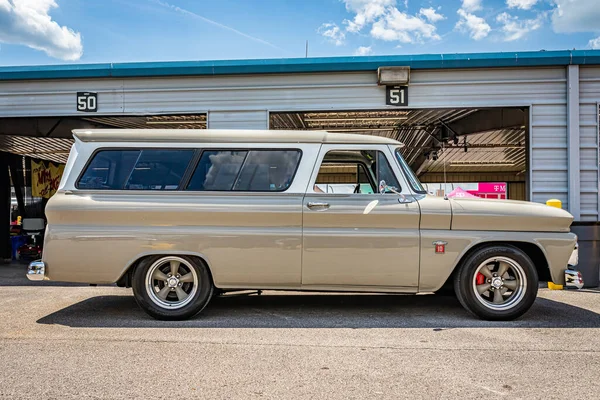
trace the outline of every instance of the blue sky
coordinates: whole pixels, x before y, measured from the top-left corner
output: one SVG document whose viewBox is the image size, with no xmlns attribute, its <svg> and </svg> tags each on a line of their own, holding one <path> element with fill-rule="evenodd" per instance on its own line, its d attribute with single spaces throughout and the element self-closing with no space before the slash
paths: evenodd
<svg viewBox="0 0 600 400">
<path fill-rule="evenodd" d="M 600 48 L 600 0 L 260 0 L 0 0 L 0 65 L 14 65 L 140 61 L 305 57 L 305 41 L 309 40 L 309 57 L 329 56 L 478 52 Z"/>
</svg>

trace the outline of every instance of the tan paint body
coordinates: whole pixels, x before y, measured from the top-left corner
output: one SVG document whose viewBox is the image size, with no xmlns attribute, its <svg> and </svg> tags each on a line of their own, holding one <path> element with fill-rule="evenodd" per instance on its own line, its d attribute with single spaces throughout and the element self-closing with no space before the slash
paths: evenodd
<svg viewBox="0 0 600 400">
<path fill-rule="evenodd" d="M 577 239 L 568 230 L 573 217 L 565 211 L 533 203 L 493 200 L 449 200 L 413 193 L 392 152 L 401 144 L 386 138 L 313 132 L 171 131 L 120 131 L 75 132 L 76 141 L 58 192 L 47 204 L 48 225 L 43 258 L 47 265 L 47 280 L 94 283 L 114 283 L 141 257 L 149 255 L 187 254 L 202 257 L 209 266 L 216 287 L 223 288 L 403 292 L 410 293 L 435 291 L 441 287 L 466 252 L 475 245 L 485 242 L 521 241 L 536 244 L 546 256 L 553 281 L 563 285 L 563 272 Z M 284 193 L 110 191 L 77 190 L 74 183 L 90 157 L 98 148 L 133 147 L 171 147 L 199 148 L 299 148 L 303 153 L 298 171 L 290 188 Z M 323 154 L 330 150 L 375 149 L 384 152 L 399 180 L 406 202 L 400 203 L 396 194 L 341 195 L 316 193 L 312 189 Z M 308 202 L 326 202 L 331 206 L 326 210 L 315 211 L 307 208 Z M 448 241 L 445 254 L 436 254 L 433 241 Z"/>
</svg>

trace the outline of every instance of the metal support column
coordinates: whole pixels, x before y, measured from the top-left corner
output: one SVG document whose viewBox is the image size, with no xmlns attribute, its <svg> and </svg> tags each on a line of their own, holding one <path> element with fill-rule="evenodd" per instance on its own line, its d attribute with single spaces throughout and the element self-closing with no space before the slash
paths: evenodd
<svg viewBox="0 0 600 400">
<path fill-rule="evenodd" d="M 0 157 L 0 264 L 3 259 L 9 259 L 11 255 L 10 246 L 10 239 L 9 224 L 10 218 L 11 194 L 11 188 L 9 174 L 9 166 L 6 157 Z M 2 152 L 0 155 L 4 155 Z"/>
<path fill-rule="evenodd" d="M 568 157 L 568 210 L 574 217 L 575 222 L 580 220 L 580 139 L 579 96 L 579 65 L 569 65 L 567 68 L 567 135 Z"/>
<path fill-rule="evenodd" d="M 25 188 L 23 176 L 23 160 L 21 156 L 10 154 L 11 155 L 6 155 L 11 157 L 9 157 L 9 169 L 12 182 L 19 210 L 19 214 L 22 218 L 26 218 L 26 213 L 24 201 L 24 192 Z"/>
</svg>

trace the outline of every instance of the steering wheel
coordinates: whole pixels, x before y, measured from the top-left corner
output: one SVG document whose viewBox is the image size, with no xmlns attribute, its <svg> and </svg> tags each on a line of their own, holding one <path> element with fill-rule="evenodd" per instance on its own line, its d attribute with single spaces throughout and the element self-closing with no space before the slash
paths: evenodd
<svg viewBox="0 0 600 400">
<path fill-rule="evenodd" d="M 353 193 L 356 194 L 357 194 L 361 193 L 360 186 L 360 184 L 357 184 L 355 188 Z"/>
</svg>

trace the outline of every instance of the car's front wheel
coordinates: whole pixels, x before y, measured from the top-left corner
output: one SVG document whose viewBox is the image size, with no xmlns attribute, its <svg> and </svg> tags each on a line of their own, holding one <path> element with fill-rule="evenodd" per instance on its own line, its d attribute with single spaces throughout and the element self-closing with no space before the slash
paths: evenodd
<svg viewBox="0 0 600 400">
<path fill-rule="evenodd" d="M 512 320 L 524 314 L 533 304 L 536 298 L 538 289 L 538 276 L 536 268 L 530 258 L 521 250 L 513 246 L 505 245 L 498 245 L 481 248 L 467 257 L 464 261 L 455 275 L 454 286 L 456 295 L 463 307 L 480 318 L 488 320 Z"/>
<path fill-rule="evenodd" d="M 141 261 L 133 273 L 132 287 L 135 299 L 139 306 L 147 313 L 156 319 L 167 320 L 181 320 L 189 318 L 200 312 L 208 303 L 212 296 L 213 286 L 208 267 L 198 259 L 191 257 L 174 255 L 151 257 Z"/>
</svg>

